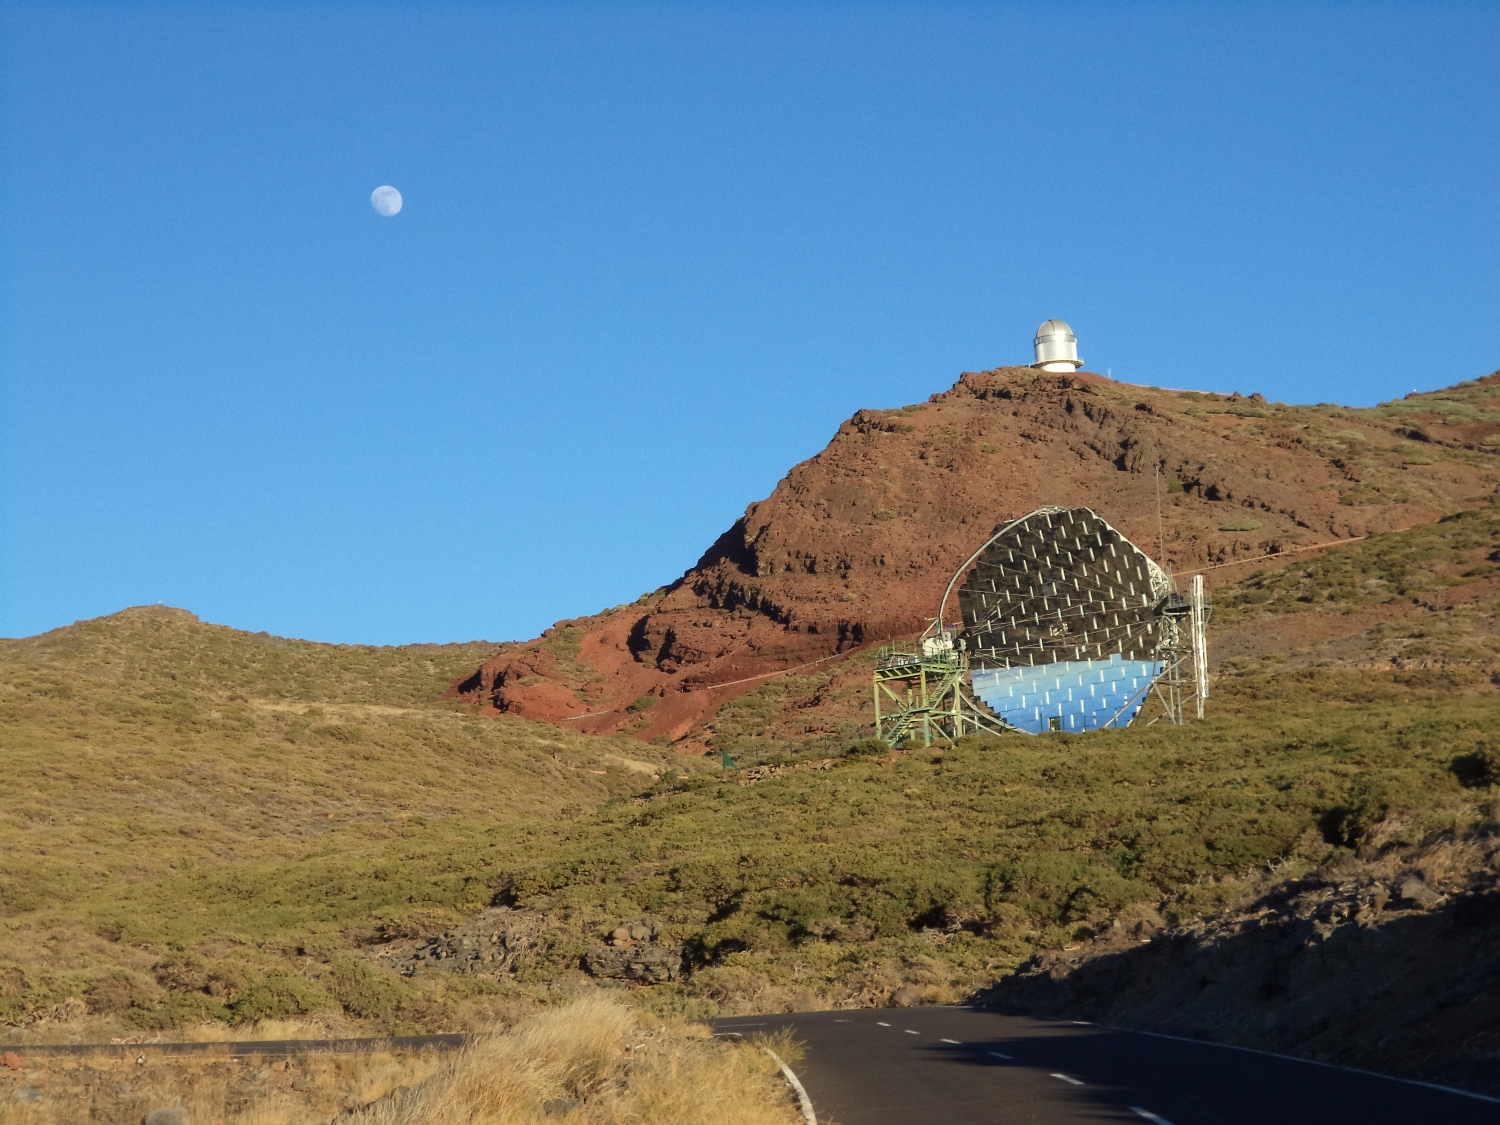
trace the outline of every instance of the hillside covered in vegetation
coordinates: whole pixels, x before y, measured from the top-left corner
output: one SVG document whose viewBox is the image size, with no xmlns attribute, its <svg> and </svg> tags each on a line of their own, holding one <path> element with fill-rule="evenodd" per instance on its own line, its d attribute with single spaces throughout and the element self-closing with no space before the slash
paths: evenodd
<svg viewBox="0 0 1500 1125">
<path fill-rule="evenodd" d="M 764 761 L 738 770 L 630 740 L 579 735 L 515 718 L 488 718 L 437 696 L 474 647 L 344 648 L 238 633 L 162 607 L 133 610 L 0 646 L 8 776 L 0 813 L 7 863 L 0 879 L 0 1016 L 19 1040 L 313 1015 L 334 1027 L 410 1030 L 475 1026 L 554 992 L 599 984 L 630 989 L 664 1015 L 771 1009 L 965 997 L 1038 955 L 1126 931 L 1139 940 L 1182 931 L 1243 902 L 1351 863 L 1386 863 L 1394 880 L 1424 878 L 1437 899 L 1464 894 L 1494 860 L 1482 846 L 1422 875 L 1419 855 L 1437 842 L 1483 841 L 1500 828 L 1500 513 L 1492 504 L 1259 572 L 1217 592 L 1219 623 L 1240 652 L 1218 663 L 1210 717 L 1202 722 L 1073 736 L 964 740 L 956 746 L 889 754 L 860 737 L 806 744 L 755 731 L 753 709 L 736 718 Z"/>
</svg>

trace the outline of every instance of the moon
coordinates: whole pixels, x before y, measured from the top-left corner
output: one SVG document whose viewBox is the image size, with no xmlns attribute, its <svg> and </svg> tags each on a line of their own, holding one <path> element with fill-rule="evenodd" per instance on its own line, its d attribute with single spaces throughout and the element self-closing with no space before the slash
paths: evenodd
<svg viewBox="0 0 1500 1125">
<path fill-rule="evenodd" d="M 395 187 L 388 185 L 382 185 L 374 190 L 371 194 L 371 204 L 374 210 L 381 216 L 388 217 L 394 216 L 402 209 L 403 203 L 401 194 Z"/>
</svg>

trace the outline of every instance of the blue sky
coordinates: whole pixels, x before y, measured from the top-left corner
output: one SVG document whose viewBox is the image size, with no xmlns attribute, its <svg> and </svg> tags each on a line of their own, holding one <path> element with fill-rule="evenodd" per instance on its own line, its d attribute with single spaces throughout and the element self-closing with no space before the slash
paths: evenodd
<svg viewBox="0 0 1500 1125">
<path fill-rule="evenodd" d="M 324 640 L 388 643 L 530 636 L 555 620 L 625 601 L 678 576 L 725 527 L 858 408 L 899 406 L 949 386 L 960 371 L 1028 361 L 1035 325 L 1055 315 L 1073 323 L 1089 367 L 1131 381 L 1360 405 L 1477 376 L 1499 367 L 1500 8 L 1384 5 L 389 5 L 385 4 L 11 5 L 0 10 L 0 441 L 0 635 L 26 635 L 137 603 L 166 602 L 232 626 Z M 406 197 L 399 216 L 376 216 L 368 193 L 389 182 Z"/>
</svg>

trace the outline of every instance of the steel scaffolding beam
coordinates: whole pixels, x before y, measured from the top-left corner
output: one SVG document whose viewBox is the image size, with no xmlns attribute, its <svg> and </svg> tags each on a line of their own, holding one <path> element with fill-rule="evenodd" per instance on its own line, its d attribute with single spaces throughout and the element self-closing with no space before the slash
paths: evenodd
<svg viewBox="0 0 1500 1125">
<path fill-rule="evenodd" d="M 878 736 L 893 747 L 919 740 L 923 746 L 931 746 L 935 740 L 954 740 L 966 734 L 984 731 L 996 734 L 1007 733 L 1011 729 L 975 700 L 964 687 L 969 667 L 967 654 L 958 648 L 932 645 L 924 642 L 910 648 L 894 645 L 881 650 L 873 676 L 875 723 Z"/>
</svg>

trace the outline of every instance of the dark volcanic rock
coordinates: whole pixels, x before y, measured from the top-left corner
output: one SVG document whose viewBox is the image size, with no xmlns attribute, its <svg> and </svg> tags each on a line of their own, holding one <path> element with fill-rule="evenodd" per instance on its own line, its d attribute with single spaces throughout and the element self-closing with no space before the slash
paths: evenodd
<svg viewBox="0 0 1500 1125">
<path fill-rule="evenodd" d="M 410 976 L 426 968 L 471 974 L 498 976 L 514 972 L 519 961 L 535 948 L 538 937 L 546 923 L 545 918 L 533 912 L 500 907 L 493 908 L 442 934 L 427 938 L 404 950 L 395 960 L 395 968 L 404 975 Z"/>
<path fill-rule="evenodd" d="M 636 981 L 641 983 L 656 984 L 676 980 L 682 975 L 683 949 L 681 945 L 660 945 L 644 943 L 617 947 L 607 946 L 598 948 L 586 954 L 583 960 L 584 968 L 594 977 Z"/>
</svg>

